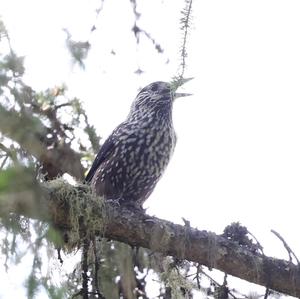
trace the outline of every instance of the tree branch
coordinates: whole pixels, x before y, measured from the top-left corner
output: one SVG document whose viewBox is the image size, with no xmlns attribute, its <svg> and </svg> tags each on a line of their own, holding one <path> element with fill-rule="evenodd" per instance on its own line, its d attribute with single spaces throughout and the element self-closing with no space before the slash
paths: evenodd
<svg viewBox="0 0 300 299">
<path fill-rule="evenodd" d="M 47 173 L 48 178 L 51 179 L 63 174 L 68 173 L 78 179 L 83 179 L 84 174 L 84 170 L 81 164 L 80 155 L 71 148 L 69 144 L 63 143 L 57 144 L 55 148 L 47 148 L 45 142 L 48 131 L 46 126 L 41 122 L 39 118 L 23 113 L 19 113 L 13 110 L 8 110 L 0 105 L 0 132 L 7 137 L 15 141 L 24 149 L 38 160 L 40 161 L 43 166 L 43 170 Z"/>
<path fill-rule="evenodd" d="M 4 217 L 10 213 L 16 213 L 31 217 L 49 221 L 64 234 L 68 246 L 72 246 L 85 236 L 99 235 L 135 246 L 143 247 L 182 259 L 198 263 L 208 267 L 218 269 L 226 273 L 289 295 L 300 297 L 300 267 L 290 262 L 254 253 L 225 238 L 210 232 L 197 230 L 186 225 L 184 226 L 172 223 L 140 212 L 127 209 L 123 207 L 116 207 L 109 203 L 104 203 L 90 191 L 89 187 L 83 185 L 74 187 L 60 180 L 55 180 L 39 187 L 34 193 L 26 192 L 8 195 L 0 195 L 0 216 Z M 87 227 L 83 232 L 82 227 Z"/>
</svg>

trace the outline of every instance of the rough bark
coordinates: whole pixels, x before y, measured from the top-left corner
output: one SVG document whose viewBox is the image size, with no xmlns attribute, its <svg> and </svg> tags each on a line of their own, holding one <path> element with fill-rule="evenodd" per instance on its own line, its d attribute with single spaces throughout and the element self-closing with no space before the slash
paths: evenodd
<svg viewBox="0 0 300 299">
<path fill-rule="evenodd" d="M 0 195 L 0 216 L 4 216 L 11 212 L 48 221 L 61 231 L 65 233 L 74 230 L 74 211 L 77 211 L 78 228 L 80 236 L 91 233 L 100 234 L 105 237 L 132 245 L 143 247 L 182 259 L 195 262 L 213 268 L 218 269 L 229 274 L 291 296 L 300 297 L 300 267 L 287 261 L 258 254 L 240 246 L 234 242 L 213 233 L 192 228 L 187 223 L 183 226 L 150 216 L 141 212 L 128 209 L 124 207 L 114 206 L 109 203 L 103 204 L 100 199 L 92 195 L 87 187 L 83 186 L 74 187 L 64 183 L 57 184 L 45 184 L 33 193 L 29 191 L 10 195 Z M 81 227 L 86 227 L 83 232 Z"/>
</svg>

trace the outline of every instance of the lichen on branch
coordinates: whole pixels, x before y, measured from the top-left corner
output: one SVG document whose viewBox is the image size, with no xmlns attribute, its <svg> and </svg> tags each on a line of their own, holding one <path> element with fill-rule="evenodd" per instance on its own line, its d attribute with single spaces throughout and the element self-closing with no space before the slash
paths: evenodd
<svg viewBox="0 0 300 299">
<path fill-rule="evenodd" d="M 210 232 L 197 230 L 186 224 L 183 226 L 145 214 L 136 210 L 132 210 L 107 202 L 103 203 L 100 198 L 96 197 L 87 185 L 72 186 L 62 180 L 42 184 L 38 193 L 42 195 L 35 201 L 31 201 L 26 205 L 22 204 L 25 198 L 21 195 L 17 194 L 8 197 L 1 197 L 0 204 L 0 216 L 6 216 L 1 213 L 17 213 L 34 218 L 45 219 L 64 234 L 72 236 L 65 240 L 69 249 L 86 236 L 92 234 L 123 242 L 132 246 L 144 247 L 157 252 L 172 256 L 181 260 L 183 259 L 223 271 L 229 274 L 254 283 L 266 286 L 271 289 L 293 296 L 300 296 L 300 268 L 291 262 L 266 256 L 249 249 L 232 240 Z M 40 214 L 38 209 L 31 207 L 37 205 L 47 207 L 47 213 Z M 48 215 L 47 220 L 44 215 Z"/>
</svg>

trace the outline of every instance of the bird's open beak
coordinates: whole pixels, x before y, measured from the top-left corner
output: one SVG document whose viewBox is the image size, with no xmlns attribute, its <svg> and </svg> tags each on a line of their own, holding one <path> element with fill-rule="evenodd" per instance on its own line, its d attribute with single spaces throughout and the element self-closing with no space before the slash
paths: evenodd
<svg viewBox="0 0 300 299">
<path fill-rule="evenodd" d="M 188 96 L 192 96 L 194 94 L 188 93 L 175 93 L 174 96 L 174 98 L 176 98 Z"/>
<path fill-rule="evenodd" d="M 179 93 L 175 92 L 174 94 L 174 98 L 184 97 L 193 95 L 194 94 L 186 93 Z M 182 78 L 180 81 L 180 83 L 178 87 L 180 87 L 191 80 L 195 78 L 192 77 L 190 78 Z"/>
<path fill-rule="evenodd" d="M 179 87 L 180 86 L 181 86 L 190 81 L 194 79 L 194 77 L 189 77 L 191 78 L 181 78 L 180 83 Z"/>
</svg>

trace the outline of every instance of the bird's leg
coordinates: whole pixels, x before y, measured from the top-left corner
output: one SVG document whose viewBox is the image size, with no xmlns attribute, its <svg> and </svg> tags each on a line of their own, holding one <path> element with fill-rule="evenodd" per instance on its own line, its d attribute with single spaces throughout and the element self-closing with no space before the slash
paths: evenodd
<svg viewBox="0 0 300 299">
<path fill-rule="evenodd" d="M 112 205 L 113 206 L 119 207 L 122 206 L 130 210 L 134 210 L 141 213 L 145 213 L 146 209 L 143 209 L 141 205 L 133 201 L 130 201 L 124 200 L 121 196 L 117 198 L 105 198 L 105 201 Z"/>
<path fill-rule="evenodd" d="M 119 207 L 120 205 L 121 198 L 115 198 L 111 199 L 107 198 L 106 197 L 105 202 L 107 202 L 113 206 L 115 206 Z"/>
</svg>

